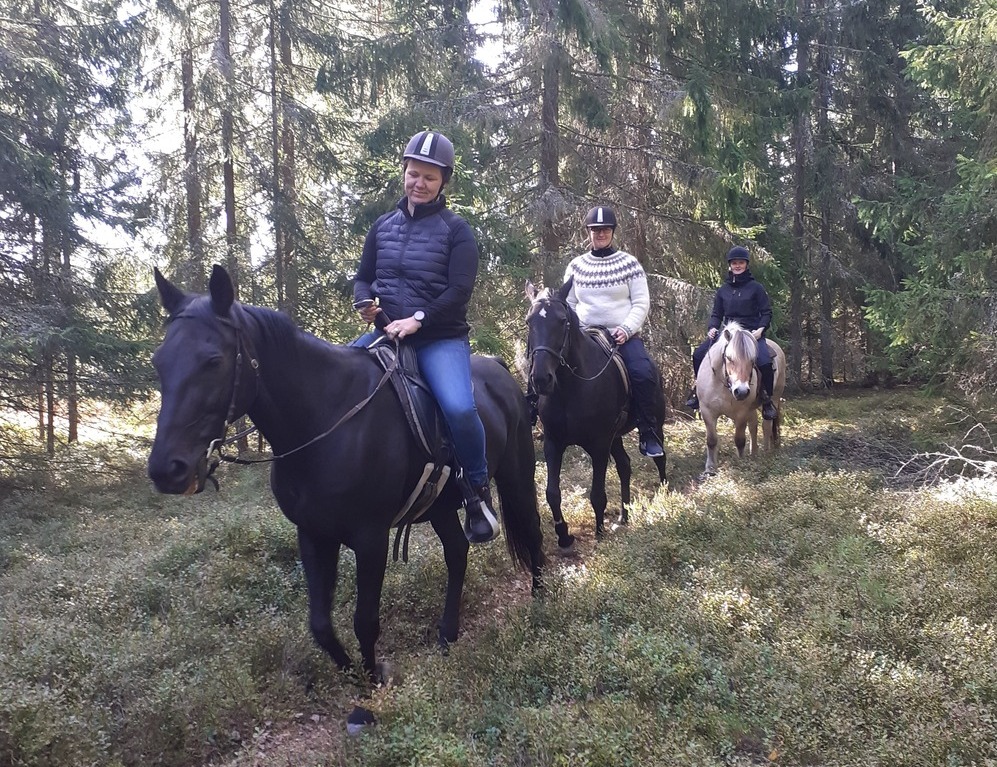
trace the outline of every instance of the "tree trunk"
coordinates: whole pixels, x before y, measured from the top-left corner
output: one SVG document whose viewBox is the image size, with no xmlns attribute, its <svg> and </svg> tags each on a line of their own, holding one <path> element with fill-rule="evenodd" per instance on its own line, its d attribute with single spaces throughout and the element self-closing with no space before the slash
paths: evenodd
<svg viewBox="0 0 997 767">
<path fill-rule="evenodd" d="M 559 151 L 559 128 L 558 124 L 560 77 L 559 69 L 560 63 L 559 48 L 551 35 L 552 47 L 543 63 L 542 72 L 541 135 L 540 162 L 540 198 L 548 198 L 548 204 L 543 207 L 542 214 L 541 249 L 540 260 L 545 284 L 554 285 L 560 282 L 559 256 L 560 244 L 555 225 L 555 197 L 560 194 Z"/>
<path fill-rule="evenodd" d="M 55 426 L 54 422 L 55 416 L 54 373 L 53 353 L 48 347 L 43 354 L 43 361 L 42 365 L 45 390 L 45 435 L 46 453 L 50 458 L 55 456 Z"/>
<path fill-rule="evenodd" d="M 788 369 L 790 381 L 798 386 L 802 381 L 804 292 L 804 269 L 806 262 L 805 216 L 806 204 L 806 161 L 809 133 L 809 101 L 802 98 L 802 91 L 808 86 L 810 49 L 809 40 L 809 0 L 798 0 L 797 74 L 798 108 L 793 137 L 794 157 L 793 179 L 794 191 L 793 246 L 789 272 L 791 330 Z"/>
<path fill-rule="evenodd" d="M 72 252 L 70 210 L 70 186 L 68 182 L 71 171 L 69 167 L 66 143 L 65 117 L 60 109 L 59 129 L 57 135 L 60 146 L 59 165 L 59 176 L 60 192 L 64 207 L 59 223 L 60 252 L 61 258 L 59 288 L 59 297 L 62 309 L 63 325 L 67 330 L 75 320 L 73 309 L 74 301 L 73 278 L 71 260 Z M 78 423 L 79 413 L 77 367 L 77 357 L 74 349 L 66 344 L 62 344 L 66 362 L 66 387 L 65 394 L 67 406 L 67 443 L 72 444 L 78 442 Z M 78 190 L 78 175 L 72 186 L 73 191 Z"/>
<path fill-rule="evenodd" d="M 205 278 L 207 268 L 203 236 L 202 213 L 202 194 L 196 114 L 196 94 L 194 80 L 193 51 L 189 27 L 184 32 L 188 39 L 181 53 L 181 71 L 183 95 L 184 129 L 184 176 L 185 180 L 187 236 L 190 255 L 190 261 L 182 272 L 181 281 L 195 291 L 202 292 L 206 289 Z"/>
<path fill-rule="evenodd" d="M 235 92 L 234 69 L 231 53 L 231 11 L 230 0 L 220 0 L 220 45 L 223 71 L 226 87 L 223 100 L 222 121 L 223 180 L 226 241 L 226 266 L 231 277 L 237 299 L 239 294 L 239 249 L 236 209 L 234 170 L 234 122 L 233 109 L 236 98 Z"/>
<path fill-rule="evenodd" d="M 821 22 L 818 53 L 818 85 L 819 95 L 818 128 L 818 170 L 816 187 L 819 193 L 821 225 L 820 262 L 817 279 L 820 296 L 820 314 L 821 384 L 824 388 L 832 388 L 834 380 L 833 288 L 831 226 L 832 206 L 836 188 L 833 176 L 832 145 L 829 117 L 831 94 L 831 44 L 833 19 L 828 16 L 828 1 L 822 0 L 819 15 Z"/>
<path fill-rule="evenodd" d="M 299 310 L 299 288 L 297 256 L 297 207 L 296 140 L 294 115 L 294 99 L 288 85 L 293 65 L 290 33 L 290 7 L 288 3 L 283 3 L 279 30 L 281 71 L 283 75 L 280 81 L 280 99 L 282 126 L 281 149 L 281 165 L 282 217 L 284 221 L 284 248 L 287 301 L 286 311 L 293 319 L 297 318 Z"/>
<path fill-rule="evenodd" d="M 276 3 L 270 2 L 270 25 L 269 48 L 271 89 L 271 134 L 272 210 L 274 234 L 274 275 L 278 310 L 286 311 L 284 267 L 285 263 L 284 242 L 284 209 L 281 185 L 282 178 L 280 170 L 280 117 L 279 100 L 277 38 L 279 25 Z"/>
</svg>

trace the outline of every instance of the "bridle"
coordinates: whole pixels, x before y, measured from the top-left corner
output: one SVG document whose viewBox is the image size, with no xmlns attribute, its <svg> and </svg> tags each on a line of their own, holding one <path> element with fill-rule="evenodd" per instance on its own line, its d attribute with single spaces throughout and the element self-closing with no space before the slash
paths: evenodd
<svg viewBox="0 0 997 767">
<path fill-rule="evenodd" d="M 733 339 L 730 339 L 725 342 L 722 352 L 722 359 L 723 363 L 722 368 L 725 388 L 729 391 L 731 390 L 731 381 L 727 363 L 728 359 L 727 354 L 727 350 L 730 344 Z M 748 380 L 748 386 L 750 386 L 755 373 L 756 365 L 753 363 Z"/>
<path fill-rule="evenodd" d="M 198 482 L 200 489 L 208 479 L 219 489 L 217 480 L 212 476 L 221 461 L 243 465 L 273 462 L 296 453 L 326 437 L 362 410 L 386 384 L 397 369 L 398 355 L 393 355 L 390 363 L 372 392 L 324 431 L 292 449 L 266 458 L 247 459 L 226 455 L 221 449 L 259 430 L 255 425 L 227 437 L 228 429 L 237 418 L 236 412 L 245 413 L 259 395 L 259 360 L 250 348 L 249 337 L 243 334 L 241 324 L 234 318 L 215 316 L 216 320 L 233 329 L 235 336 L 235 368 L 232 393 L 220 436 L 212 440 L 198 465 Z M 254 373 L 254 392 L 245 407 L 239 407 L 239 390 L 244 362 L 244 354 Z M 197 319 L 194 315 L 180 314 L 172 319 Z M 212 455 L 217 451 L 217 457 Z"/>
<path fill-rule="evenodd" d="M 576 369 L 569 364 L 566 357 L 570 350 L 570 344 L 571 324 L 570 317 L 566 314 L 563 324 L 563 333 L 560 347 L 556 349 L 546 345 L 529 346 L 528 355 L 531 372 L 534 364 L 534 358 L 537 353 L 542 351 L 553 355 L 558 361 L 559 367 L 564 366 L 575 377 L 583 381 L 592 381 L 601 376 L 613 361 L 615 352 L 611 351 L 607 356 L 606 364 L 593 376 L 587 377 L 579 375 Z M 551 300 L 547 299 L 548 306 Z"/>
</svg>

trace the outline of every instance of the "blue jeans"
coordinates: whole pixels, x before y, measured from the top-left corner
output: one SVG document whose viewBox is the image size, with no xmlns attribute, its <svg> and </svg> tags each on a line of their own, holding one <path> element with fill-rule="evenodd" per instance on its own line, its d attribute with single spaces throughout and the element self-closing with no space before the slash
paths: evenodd
<svg viewBox="0 0 997 767">
<path fill-rule="evenodd" d="M 458 464 L 466 474 L 468 480 L 475 489 L 489 482 L 485 449 L 485 432 L 474 402 L 470 368 L 470 348 L 468 336 L 421 341 L 416 337 L 405 340 L 414 348 L 422 376 L 432 392 L 440 408 L 451 435 Z M 383 334 L 380 330 L 368 332 L 355 341 L 350 346 L 367 346 Z"/>
</svg>

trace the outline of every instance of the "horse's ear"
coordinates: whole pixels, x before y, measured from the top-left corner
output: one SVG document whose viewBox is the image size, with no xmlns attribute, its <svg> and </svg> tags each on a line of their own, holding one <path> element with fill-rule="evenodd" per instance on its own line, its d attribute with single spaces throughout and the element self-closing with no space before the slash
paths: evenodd
<svg viewBox="0 0 997 767">
<path fill-rule="evenodd" d="M 726 324 L 721 332 L 723 336 L 725 341 L 729 343 L 732 339 L 732 332 Z"/>
<path fill-rule="evenodd" d="M 154 276 L 156 285 L 160 295 L 161 302 L 164 307 L 171 316 L 175 315 L 180 309 L 187 297 L 185 293 L 174 285 L 161 273 L 157 267 L 154 267 Z"/>
<path fill-rule="evenodd" d="M 756 341 L 760 340 L 764 332 L 764 328 L 759 328 L 751 331 L 751 335 L 755 338 Z"/>
<path fill-rule="evenodd" d="M 573 275 L 564 283 L 558 291 L 558 298 L 562 301 L 567 302 L 567 298 L 570 293 L 573 286 Z"/>
<path fill-rule="evenodd" d="M 222 266 L 214 264 L 209 282 L 209 289 L 213 311 L 217 316 L 227 316 L 234 301 L 234 287 L 230 275 Z"/>
<path fill-rule="evenodd" d="M 537 289 L 530 280 L 527 280 L 525 284 L 525 290 L 524 290 L 526 298 L 532 303 L 536 300 L 537 293 Z"/>
</svg>

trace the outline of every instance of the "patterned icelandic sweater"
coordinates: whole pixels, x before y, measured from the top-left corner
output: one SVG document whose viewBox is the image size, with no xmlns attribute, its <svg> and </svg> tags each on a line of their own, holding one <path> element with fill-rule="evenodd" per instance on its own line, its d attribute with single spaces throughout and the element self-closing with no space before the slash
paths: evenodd
<svg viewBox="0 0 997 767">
<path fill-rule="evenodd" d="M 646 318 L 650 306 L 649 291 L 645 272 L 635 257 L 628 253 L 609 248 L 583 254 L 575 258 L 569 263 L 565 272 L 564 281 L 573 278 L 573 286 L 567 298 L 568 303 L 575 309 L 583 326 L 622 327 L 630 337 L 639 332 Z"/>
</svg>

